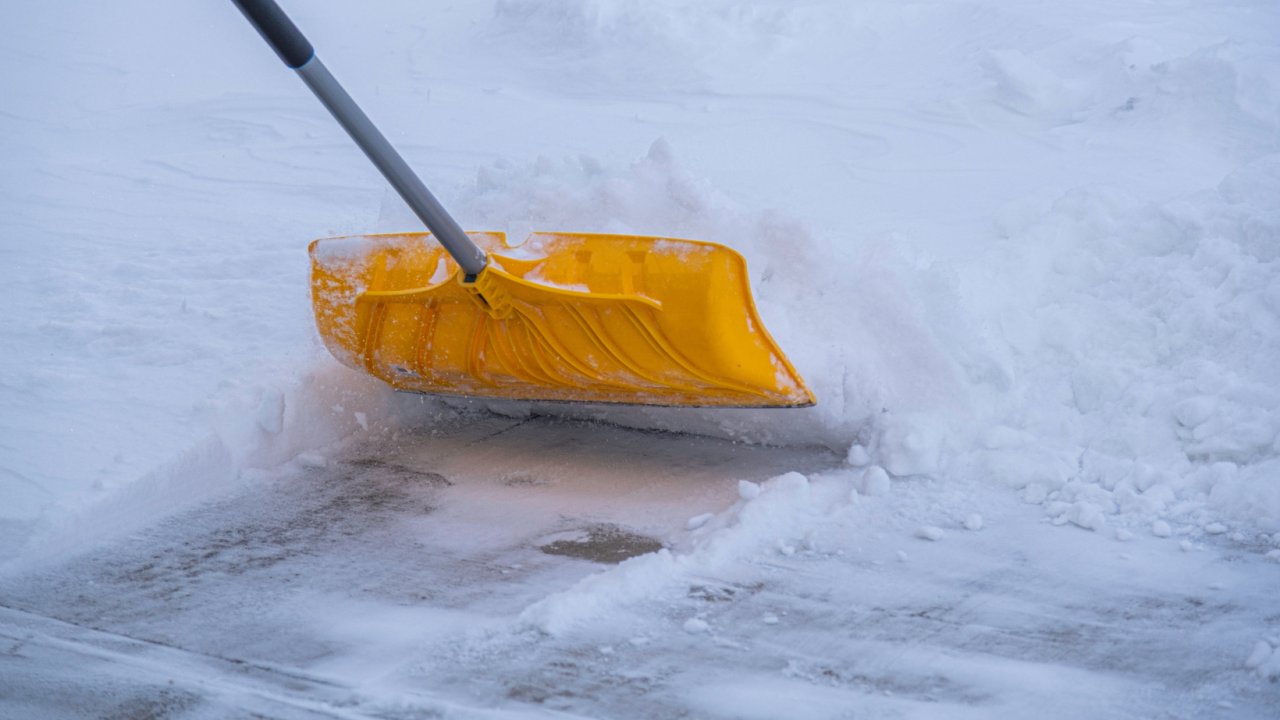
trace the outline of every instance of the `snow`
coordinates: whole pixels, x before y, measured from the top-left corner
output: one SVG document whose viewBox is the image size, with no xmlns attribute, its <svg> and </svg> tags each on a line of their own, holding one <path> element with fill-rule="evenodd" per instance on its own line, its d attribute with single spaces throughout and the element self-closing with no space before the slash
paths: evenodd
<svg viewBox="0 0 1280 720">
<path fill-rule="evenodd" d="M 1280 677 L 1280 652 L 1273 652 L 1271 658 L 1259 665 L 1257 669 L 1257 673 L 1258 677 L 1264 680 L 1273 680 Z"/>
<path fill-rule="evenodd" d="M 331 262 L 359 256 L 364 234 L 422 229 L 343 133 L 230 4 L 128 3 L 12 4 L 1 22 L 0 339 L 0 632 L 30 648 L 1 661 L 0 716 L 299 716 L 341 708 L 347 716 L 594 716 L 821 717 L 1161 716 L 1228 709 L 1240 717 L 1275 717 L 1280 544 L 1280 18 L 1274 3 L 988 0 L 961 3 L 522 0 L 464 4 L 284 2 L 326 63 L 465 227 L 523 238 L 533 231 L 632 233 L 724 243 L 745 255 L 762 320 L 820 399 L 801 411 L 683 410 L 469 402 L 398 395 L 329 358 L 312 328 L 306 247 L 315 237 L 354 236 L 323 247 Z M 40 677 L 80 690 L 41 697 Z"/>
<path fill-rule="evenodd" d="M 850 465 L 856 467 L 862 467 L 870 464 L 870 456 L 866 449 L 861 445 L 855 443 L 850 447 L 846 457 L 846 462 Z"/>
<path fill-rule="evenodd" d="M 684 631 L 693 634 L 705 633 L 709 631 L 709 626 L 705 621 L 695 618 L 691 618 L 684 623 L 683 626 Z"/>
<path fill-rule="evenodd" d="M 945 532 L 940 528 L 933 526 L 922 526 L 917 528 L 914 534 L 918 538 L 936 542 L 940 540 L 945 536 Z"/>
<path fill-rule="evenodd" d="M 704 525 L 715 516 L 714 513 L 705 513 L 693 517 L 688 520 L 685 525 L 685 529 L 690 531 L 698 529 Z"/>
<path fill-rule="evenodd" d="M 880 496 L 887 495 L 891 489 L 890 480 L 889 476 L 884 469 L 878 466 L 872 466 L 862 473 L 860 486 L 859 490 L 864 494 L 871 496 Z"/>
<path fill-rule="evenodd" d="M 1245 662 L 1245 667 L 1249 669 L 1257 669 L 1270 659 L 1274 648 L 1265 640 L 1258 640 L 1255 644 L 1253 651 Z"/>
</svg>

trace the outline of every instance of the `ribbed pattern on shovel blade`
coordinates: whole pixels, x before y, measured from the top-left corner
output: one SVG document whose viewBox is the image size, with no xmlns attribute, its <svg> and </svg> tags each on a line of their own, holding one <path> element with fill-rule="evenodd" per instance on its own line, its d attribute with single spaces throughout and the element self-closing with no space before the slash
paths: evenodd
<svg viewBox="0 0 1280 720">
<path fill-rule="evenodd" d="M 441 251 L 425 235 L 369 236 L 313 243 L 313 292 L 318 328 L 335 357 L 402 390 L 496 398 L 689 406 L 805 406 L 815 400 L 763 327 L 752 303 L 741 256 L 721 246 L 669 239 L 589 235 L 536 235 L 525 245 L 524 258 L 507 257 L 500 234 L 473 234 L 494 262 L 470 289 L 448 260 L 441 274 Z"/>
</svg>

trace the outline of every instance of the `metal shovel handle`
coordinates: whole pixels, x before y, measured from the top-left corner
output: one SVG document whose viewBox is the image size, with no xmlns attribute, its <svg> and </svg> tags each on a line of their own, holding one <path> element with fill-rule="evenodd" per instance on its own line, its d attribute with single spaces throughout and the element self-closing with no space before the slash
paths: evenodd
<svg viewBox="0 0 1280 720">
<path fill-rule="evenodd" d="M 316 56 L 312 46 L 274 0 L 232 0 L 289 68 L 294 69 L 462 269 L 469 275 L 476 275 L 484 269 L 487 263 L 486 255 L 475 245 Z"/>
</svg>

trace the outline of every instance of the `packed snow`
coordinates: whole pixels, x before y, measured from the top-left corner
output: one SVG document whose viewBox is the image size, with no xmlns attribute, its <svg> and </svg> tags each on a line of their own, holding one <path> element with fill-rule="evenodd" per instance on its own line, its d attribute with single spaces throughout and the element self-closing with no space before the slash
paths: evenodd
<svg viewBox="0 0 1280 720">
<path fill-rule="evenodd" d="M 746 256 L 762 320 L 820 400 L 805 410 L 688 410 L 452 400 L 401 395 L 338 364 L 320 345 L 311 316 L 306 245 L 317 237 L 422 229 L 365 158 L 229 3 L 128 3 L 16 4 L 3 10 L 0 87 L 0 298 L 0 637 L 0 716 L 293 717 L 1276 717 L 1280 695 L 1280 5 L 1254 0 L 1176 3 L 1020 0 L 902 3 L 578 0 L 282 2 L 335 74 L 465 227 L 523 238 L 534 230 L 626 233 L 721 242 Z"/>
</svg>

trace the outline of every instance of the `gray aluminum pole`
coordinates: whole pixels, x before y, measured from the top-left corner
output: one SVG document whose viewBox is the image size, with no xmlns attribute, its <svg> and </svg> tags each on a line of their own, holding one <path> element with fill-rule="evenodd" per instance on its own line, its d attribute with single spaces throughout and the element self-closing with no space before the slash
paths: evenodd
<svg viewBox="0 0 1280 720">
<path fill-rule="evenodd" d="M 233 0 L 245 15 L 286 64 L 295 70 L 451 256 L 468 275 L 474 276 L 484 269 L 487 263 L 486 255 L 475 245 L 316 56 L 311 45 L 273 0 Z"/>
</svg>

